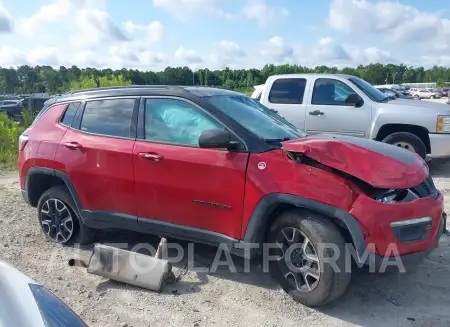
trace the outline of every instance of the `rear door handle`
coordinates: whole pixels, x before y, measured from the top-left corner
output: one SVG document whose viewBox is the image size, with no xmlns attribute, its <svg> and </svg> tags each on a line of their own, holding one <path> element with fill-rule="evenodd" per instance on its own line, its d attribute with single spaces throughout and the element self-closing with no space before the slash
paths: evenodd
<svg viewBox="0 0 450 327">
<path fill-rule="evenodd" d="M 139 156 L 144 159 L 152 161 L 160 161 L 164 159 L 164 157 L 158 154 L 154 153 L 147 153 L 141 152 L 140 154 L 139 152 Z"/>
<path fill-rule="evenodd" d="M 313 110 L 315 111 L 311 111 L 310 110 L 309 115 L 317 116 L 321 116 L 325 114 L 319 110 Z"/>
<path fill-rule="evenodd" d="M 81 149 L 82 147 L 82 145 L 76 142 L 68 142 L 64 143 L 64 146 L 70 149 Z"/>
</svg>

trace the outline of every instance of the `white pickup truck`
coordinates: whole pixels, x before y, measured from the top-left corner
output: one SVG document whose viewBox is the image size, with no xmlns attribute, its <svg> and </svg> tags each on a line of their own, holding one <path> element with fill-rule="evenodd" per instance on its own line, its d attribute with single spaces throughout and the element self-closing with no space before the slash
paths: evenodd
<svg viewBox="0 0 450 327">
<path fill-rule="evenodd" d="M 261 103 L 277 112 L 293 124 L 310 134 L 325 133 L 332 133 L 372 139 L 398 146 L 417 153 L 423 158 L 441 158 L 450 157 L 450 105 L 424 101 L 414 101 L 403 99 L 393 99 L 375 88 L 369 83 L 355 76 L 335 74 L 288 74 L 270 76 L 264 85 L 255 86 L 252 98 L 258 99 Z"/>
</svg>

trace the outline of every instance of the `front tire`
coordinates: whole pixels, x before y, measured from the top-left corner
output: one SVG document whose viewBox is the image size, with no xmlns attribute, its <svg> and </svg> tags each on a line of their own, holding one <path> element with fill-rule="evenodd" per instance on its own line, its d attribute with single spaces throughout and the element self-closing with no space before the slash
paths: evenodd
<svg viewBox="0 0 450 327">
<path fill-rule="evenodd" d="M 55 243 L 66 245 L 78 244 L 83 245 L 91 244 L 94 240 L 94 230 L 84 225 L 77 213 L 75 204 L 70 194 L 65 186 L 58 186 L 50 189 L 43 193 L 38 202 L 37 208 L 38 212 L 38 220 L 43 232 L 49 240 Z"/>
<path fill-rule="evenodd" d="M 276 244 L 275 248 L 271 247 L 280 259 L 269 261 L 269 273 L 294 300 L 310 307 L 322 306 L 339 298 L 346 290 L 351 278 L 350 267 L 346 267 L 345 252 L 345 242 L 341 234 L 335 225 L 325 217 L 318 216 L 308 211 L 298 209 L 283 213 L 276 220 L 270 228 L 266 240 L 271 244 Z"/>
<path fill-rule="evenodd" d="M 405 132 L 397 132 L 389 135 L 382 140 L 382 142 L 406 149 L 406 150 L 417 153 L 421 157 L 425 160 L 427 152 L 426 147 L 423 141 L 417 136 L 411 133 Z"/>
</svg>

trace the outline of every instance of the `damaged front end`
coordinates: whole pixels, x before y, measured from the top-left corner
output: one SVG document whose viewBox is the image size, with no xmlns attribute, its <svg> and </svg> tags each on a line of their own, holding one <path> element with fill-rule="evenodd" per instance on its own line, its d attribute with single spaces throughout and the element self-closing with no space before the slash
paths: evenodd
<svg viewBox="0 0 450 327">
<path fill-rule="evenodd" d="M 443 210 L 443 199 L 441 193 L 437 190 L 429 173 L 427 166 L 421 158 L 415 154 L 392 146 L 369 140 L 354 140 L 354 138 L 329 136 L 323 137 L 317 137 L 313 136 L 294 141 L 284 142 L 282 149 L 288 158 L 298 163 L 326 171 L 343 179 L 352 189 L 356 195 L 355 199 L 348 209 L 349 213 L 357 220 L 365 232 L 366 244 L 373 243 L 377 253 L 383 256 L 389 256 L 392 243 L 396 246 L 397 254 L 404 254 L 426 250 L 436 245 L 436 240 L 445 228 L 445 214 Z M 368 144 L 364 148 L 361 144 Z"/>
</svg>

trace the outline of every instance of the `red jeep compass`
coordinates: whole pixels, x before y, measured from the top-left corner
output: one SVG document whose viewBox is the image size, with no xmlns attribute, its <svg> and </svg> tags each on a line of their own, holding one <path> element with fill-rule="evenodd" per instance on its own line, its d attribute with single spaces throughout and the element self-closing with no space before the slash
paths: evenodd
<svg viewBox="0 0 450 327">
<path fill-rule="evenodd" d="M 443 197 L 434 185 L 425 162 L 416 154 L 386 144 L 364 139 L 333 135 L 307 135 L 282 118 L 274 111 L 239 93 L 206 87 L 138 86 L 77 91 L 49 100 L 32 125 L 19 139 L 19 162 L 21 186 L 25 200 L 38 209 L 39 224 L 48 239 L 61 244 L 92 242 L 93 229 L 117 228 L 168 236 L 215 245 L 226 243 L 235 254 L 252 257 L 263 252 L 264 245 L 273 244 L 277 258 L 268 264 L 270 273 L 295 300 L 310 306 L 319 306 L 334 300 L 343 294 L 350 280 L 350 269 L 346 265 L 346 249 L 353 248 L 352 256 L 357 265 L 379 266 L 386 257 L 416 262 L 425 256 L 435 247 L 444 228 L 446 215 L 443 211 Z"/>
</svg>

